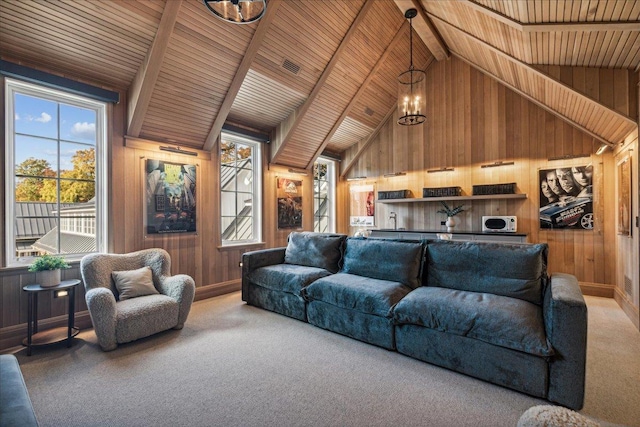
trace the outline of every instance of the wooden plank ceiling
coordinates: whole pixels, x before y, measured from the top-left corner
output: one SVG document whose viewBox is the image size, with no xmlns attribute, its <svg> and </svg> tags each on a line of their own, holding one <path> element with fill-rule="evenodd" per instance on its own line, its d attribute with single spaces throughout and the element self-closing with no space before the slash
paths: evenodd
<svg viewBox="0 0 640 427">
<path fill-rule="evenodd" d="M 602 142 L 612 145 L 618 143 L 637 128 L 635 120 L 611 109 L 541 72 L 535 65 L 555 65 L 629 69 L 637 70 L 640 63 L 640 0 L 565 0 L 550 1 L 546 0 L 524 1 L 496 0 L 452 1 L 420 0 L 423 8 L 452 53 L 544 108 L 580 128 Z"/>
<path fill-rule="evenodd" d="M 396 104 L 396 78 L 409 64 L 409 27 L 403 15 L 407 7 L 418 7 L 419 14 L 414 23 L 414 65 L 426 70 L 432 62 L 453 54 L 602 141 L 615 144 L 634 129 L 633 121 L 540 72 L 539 64 L 635 69 L 640 66 L 640 0 L 477 0 L 473 1 L 401 0 L 387 1 L 359 0 L 309 1 L 269 0 L 265 18 L 250 25 L 234 25 L 214 18 L 200 0 L 139 0 L 117 1 L 53 0 L 47 1 L 0 0 L 0 57 L 7 60 L 128 93 L 128 135 L 206 150 L 214 149 L 219 130 L 225 121 L 271 135 L 271 162 L 307 169 L 322 151 L 338 153 L 372 135 Z"/>
</svg>

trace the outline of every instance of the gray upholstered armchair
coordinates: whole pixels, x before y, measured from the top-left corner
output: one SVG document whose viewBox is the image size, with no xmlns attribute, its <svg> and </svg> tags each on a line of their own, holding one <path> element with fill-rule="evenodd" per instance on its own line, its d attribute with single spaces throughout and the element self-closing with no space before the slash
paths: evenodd
<svg viewBox="0 0 640 427">
<path fill-rule="evenodd" d="M 195 293 L 195 283 L 191 277 L 183 274 L 170 276 L 170 255 L 162 249 L 148 249 L 126 254 L 93 254 L 85 256 L 81 262 L 81 270 L 86 292 L 85 298 L 99 344 L 104 351 L 114 350 L 119 344 L 128 342 L 170 329 L 181 329 L 187 319 Z M 148 282 L 144 292 L 139 290 L 139 282 Z M 128 288 L 121 284 L 128 284 Z"/>
</svg>

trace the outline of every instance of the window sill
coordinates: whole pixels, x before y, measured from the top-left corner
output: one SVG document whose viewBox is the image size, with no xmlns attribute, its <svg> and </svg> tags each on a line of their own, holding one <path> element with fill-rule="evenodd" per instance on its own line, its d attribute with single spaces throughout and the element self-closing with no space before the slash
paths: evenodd
<svg viewBox="0 0 640 427">
<path fill-rule="evenodd" d="M 27 270 L 31 263 L 27 263 L 23 265 L 13 265 L 5 267 L 0 267 L 0 273 L 7 273 L 24 272 L 28 272 Z M 67 261 L 70 266 L 70 268 L 79 267 L 80 261 L 81 260 L 67 260 Z"/>
<path fill-rule="evenodd" d="M 219 246 L 216 248 L 220 251 L 225 251 L 242 249 L 247 248 L 262 248 L 267 244 L 264 242 L 253 242 L 251 243 L 242 243 Z"/>
</svg>

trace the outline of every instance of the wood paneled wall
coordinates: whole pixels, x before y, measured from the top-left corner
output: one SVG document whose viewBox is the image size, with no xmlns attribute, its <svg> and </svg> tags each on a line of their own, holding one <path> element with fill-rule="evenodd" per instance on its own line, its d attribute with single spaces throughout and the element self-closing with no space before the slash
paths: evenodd
<svg viewBox="0 0 640 427">
<path fill-rule="evenodd" d="M 262 211 L 263 243 L 246 246 L 221 247 L 221 240 L 219 200 L 219 158 L 216 149 L 211 154 L 211 161 L 147 148 L 163 144 L 138 144 L 134 146 L 125 146 L 126 94 L 121 91 L 121 102 L 108 110 L 113 125 L 109 132 L 109 232 L 109 252 L 122 253 L 160 246 L 169 252 L 172 262 L 172 274 L 188 274 L 196 280 L 196 298 L 204 298 L 240 289 L 241 269 L 239 265 L 243 252 L 269 247 L 285 246 L 290 230 L 277 230 L 276 177 L 285 177 L 302 180 L 303 184 L 303 229 L 313 231 L 313 177 L 311 171 L 305 176 L 289 173 L 288 168 L 268 165 L 269 145 L 263 145 L 262 167 L 263 173 L 263 207 Z M 144 161 L 147 157 L 178 163 L 183 162 L 197 164 L 197 235 L 167 235 L 145 238 L 143 219 L 144 181 Z M 22 286 L 34 282 L 33 274 L 26 272 L 26 268 L 0 269 L 0 348 L 25 334 L 27 312 L 26 297 L 21 290 Z M 65 315 L 66 305 L 59 301 L 42 297 L 39 302 L 39 319 L 45 319 Z M 76 306 L 78 312 L 85 311 L 84 290 L 79 288 Z M 81 278 L 77 265 L 72 269 L 65 272 L 65 278 Z M 4 222 L 3 209 L 0 213 L 0 220 Z"/>
<path fill-rule="evenodd" d="M 639 74 L 625 69 L 578 67 L 543 65 L 534 66 L 541 71 L 608 107 L 637 121 L 638 114 L 637 91 Z"/>
<path fill-rule="evenodd" d="M 519 231 L 529 233 L 529 242 L 548 242 L 550 246 L 550 270 L 574 273 L 583 283 L 612 284 L 616 281 L 615 260 L 605 254 L 615 247 L 615 197 L 614 186 L 615 164 L 612 154 L 562 161 L 549 161 L 548 157 L 593 153 L 599 145 L 590 137 L 543 110 L 459 60 L 453 58 L 434 64 L 428 71 L 428 119 L 425 126 L 405 128 L 397 125 L 393 116 L 351 171 L 349 176 L 367 176 L 379 190 L 410 189 L 419 197 L 423 187 L 459 185 L 469 195 L 473 184 L 517 182 L 519 192 L 528 194 L 527 200 L 505 201 L 476 201 L 465 204 L 468 211 L 459 216 L 461 230 L 477 230 L 480 226 L 480 217 L 487 214 L 518 215 Z M 303 229 L 313 230 L 313 177 L 290 174 L 287 168 L 267 165 L 268 145 L 263 152 L 263 245 L 220 248 L 218 155 L 215 149 L 209 161 L 153 150 L 125 147 L 126 97 L 122 92 L 120 103 L 109 109 L 114 124 L 110 132 L 109 233 L 109 250 L 117 254 L 152 247 L 163 247 L 172 256 L 172 274 L 190 274 L 196 281 L 198 299 L 239 289 L 241 274 L 239 263 L 245 251 L 267 247 L 285 246 L 289 230 L 277 230 L 276 176 L 303 180 Z M 144 237 L 142 209 L 144 189 L 141 163 L 146 157 L 176 162 L 188 161 L 198 164 L 198 235 Z M 591 162 L 595 167 L 596 227 L 594 231 L 542 231 L 537 228 L 538 206 L 537 169 L 564 165 L 578 165 Z M 5 336 L 18 337 L 26 330 L 26 300 L 20 287 L 34 280 L 25 268 L 0 271 L 0 343 Z M 438 229 L 444 216 L 436 213 L 438 204 L 420 204 L 386 205 L 377 203 L 376 227 L 387 228 L 390 210 L 398 213 L 399 227 Z M 613 85 L 621 76 L 598 72 L 597 88 L 602 103 L 608 99 L 620 108 L 637 113 L 637 96 L 630 90 L 627 99 Z M 348 225 L 349 183 L 341 182 L 338 189 L 338 232 L 350 232 Z M 64 315 L 67 306 L 58 300 L 41 298 L 39 314 L 42 319 Z M 479 165 L 501 160 L 516 162 L 513 166 L 481 169 Z M 85 310 L 84 291 L 77 293 L 77 311 Z M 427 173 L 428 169 L 446 167 L 455 167 L 453 172 Z M 406 171 L 406 177 L 382 178 L 384 173 Z M 64 273 L 66 278 L 80 278 L 77 267 Z M 343 154 L 345 162 L 353 158 L 357 145 Z M 585 73 L 587 86 L 593 87 L 594 73 Z M 2 208 L 0 220 L 4 223 Z"/>
<path fill-rule="evenodd" d="M 472 195 L 472 185 L 516 182 L 518 193 L 528 194 L 524 200 L 473 201 L 464 203 L 466 211 L 459 215 L 457 229 L 468 231 L 481 229 L 481 215 L 518 215 L 518 232 L 527 233 L 529 242 L 546 242 L 550 245 L 549 271 L 575 274 L 580 281 L 610 293 L 612 285 L 616 282 L 615 253 L 615 166 L 611 150 L 601 157 L 593 154 L 600 145 L 596 140 L 520 96 L 491 78 L 454 57 L 434 64 L 427 70 L 427 121 L 424 126 L 403 127 L 396 124 L 397 117 L 392 117 L 348 173 L 349 177 L 366 176 L 380 190 L 410 189 L 416 197 L 421 197 L 423 187 L 461 186 L 465 195 Z M 595 226 L 593 231 L 573 230 L 540 230 L 538 223 L 540 200 L 538 173 L 540 169 L 589 164 L 594 166 L 594 200 Z M 397 212 L 398 226 L 410 229 L 442 230 L 441 222 L 447 218 L 435 212 L 442 207 L 437 203 L 390 204 L 376 203 L 376 228 L 390 228 L 389 212 Z M 584 87 L 596 88 L 602 103 L 611 102 L 626 114 L 637 112 L 637 95 L 627 87 L 635 85 L 633 73 L 594 73 L 575 70 L 575 74 L 583 75 Z M 340 183 L 341 204 L 348 206 L 348 182 Z M 480 166 L 499 161 L 513 161 L 515 165 L 487 168 Z M 359 148 L 355 146 L 344 153 L 343 163 L 349 163 Z M 348 229 L 348 208 L 340 216 L 341 229 Z M 430 173 L 426 171 L 445 167 L 454 168 L 452 172 Z M 549 158 L 575 155 L 587 155 L 583 157 L 554 161 Z M 407 172 L 404 176 L 384 178 L 384 173 Z M 626 79 L 624 92 L 618 88 L 617 79 Z"/>
</svg>

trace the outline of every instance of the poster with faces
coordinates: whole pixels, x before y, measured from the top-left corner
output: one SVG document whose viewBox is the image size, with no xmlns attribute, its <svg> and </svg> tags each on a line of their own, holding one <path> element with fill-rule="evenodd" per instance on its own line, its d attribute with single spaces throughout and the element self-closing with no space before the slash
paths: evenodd
<svg viewBox="0 0 640 427">
<path fill-rule="evenodd" d="M 576 229 L 593 230 L 593 186 L 592 182 L 593 168 L 591 164 L 582 166 L 570 166 L 539 170 L 540 206 L 540 228 L 547 229 Z"/>
</svg>

